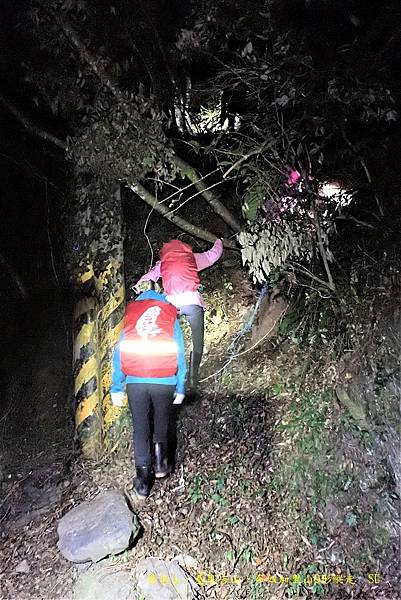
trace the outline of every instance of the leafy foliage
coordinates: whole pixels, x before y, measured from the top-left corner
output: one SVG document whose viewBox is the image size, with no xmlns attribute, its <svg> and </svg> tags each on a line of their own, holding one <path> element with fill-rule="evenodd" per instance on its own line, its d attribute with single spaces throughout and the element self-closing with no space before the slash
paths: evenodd
<svg viewBox="0 0 401 600">
<path fill-rule="evenodd" d="M 264 187 L 260 183 L 256 183 L 254 186 L 247 190 L 244 199 L 242 208 L 243 212 L 243 216 L 249 221 L 253 221 L 256 219 L 258 211 L 263 203 L 264 197 Z"/>
<path fill-rule="evenodd" d="M 197 46 L 216 57 L 218 65 L 207 80 L 193 86 L 193 95 L 201 98 L 202 106 L 215 107 L 215 98 L 219 91 L 223 94 L 221 110 L 240 119 L 240 130 L 216 131 L 213 140 L 205 149 L 225 171 L 235 168 L 244 217 L 252 222 L 239 237 L 244 262 L 255 280 L 261 282 L 273 269 L 282 267 L 288 260 L 310 261 L 318 244 L 327 262 L 331 259 L 328 237 L 336 232 L 333 224 L 339 207 L 318 207 L 312 218 L 305 207 L 310 197 L 296 204 L 292 218 L 273 222 L 262 209 L 264 204 L 270 197 L 277 198 L 288 166 L 296 166 L 321 181 L 339 178 L 349 189 L 371 180 L 369 169 L 378 159 L 377 147 L 385 153 L 383 141 L 392 131 L 398 116 L 395 96 L 397 92 L 391 73 L 391 64 L 387 59 L 389 48 L 371 45 L 376 36 L 373 14 L 368 17 L 362 7 L 354 6 L 356 13 L 351 20 L 347 13 L 327 4 L 318 8 L 318 3 L 299 4 L 292 8 L 272 0 L 262 3 L 249 2 L 246 7 L 238 2 L 224 2 L 211 8 L 208 2 L 197 3 L 192 12 L 193 25 L 191 30 L 192 50 L 186 45 L 186 52 L 196 58 Z M 384 16 L 375 14 L 379 28 L 388 27 Z M 337 32 L 331 29 L 331 20 L 339 25 Z M 364 18 L 364 28 L 360 27 L 359 12 Z M 196 110 L 197 103 L 194 99 L 192 106 Z M 216 40 L 224 40 L 218 47 Z"/>
<path fill-rule="evenodd" d="M 139 180 L 147 173 L 151 171 L 168 177 L 168 167 L 172 153 L 172 149 L 166 137 L 163 129 L 164 119 L 162 114 L 156 111 L 151 101 L 141 97 L 130 98 L 127 96 L 124 102 L 114 103 L 107 98 L 97 102 L 89 123 L 75 138 L 71 138 L 69 144 L 69 156 L 82 171 L 90 171 L 98 177 L 111 181 L 122 180 L 130 182 Z"/>
<path fill-rule="evenodd" d="M 247 265 L 250 272 L 255 282 L 263 283 L 274 268 L 282 268 L 289 258 L 307 259 L 311 257 L 312 251 L 310 244 L 310 240 L 306 234 L 300 230 L 294 231 L 288 223 L 284 223 L 279 225 L 271 221 L 267 220 L 257 223 L 248 230 L 240 233 L 238 238 L 242 246 L 242 257 L 243 263 Z"/>
<path fill-rule="evenodd" d="M 323 186 L 317 187 L 316 182 L 305 182 L 293 190 L 288 185 L 281 188 L 282 195 L 275 198 L 265 199 L 257 221 L 244 231 L 239 234 L 238 239 L 242 246 L 242 255 L 243 263 L 247 265 L 254 280 L 262 284 L 273 271 L 276 277 L 278 271 L 291 261 L 310 261 L 318 249 L 322 257 L 329 263 L 332 259 L 332 255 L 329 245 L 329 236 L 333 229 L 333 220 L 341 213 L 342 209 L 352 201 L 352 195 L 344 193 L 334 186 Z M 328 194 L 327 198 L 321 194 Z"/>
</svg>

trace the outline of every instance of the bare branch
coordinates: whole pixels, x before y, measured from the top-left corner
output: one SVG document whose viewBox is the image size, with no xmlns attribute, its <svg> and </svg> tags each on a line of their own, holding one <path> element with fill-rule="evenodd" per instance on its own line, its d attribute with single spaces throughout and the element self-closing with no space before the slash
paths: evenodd
<svg viewBox="0 0 401 600">
<path fill-rule="evenodd" d="M 329 282 L 327 282 L 318 277 L 299 263 L 292 261 L 289 264 L 295 269 L 301 273 L 302 273 L 307 276 L 311 279 L 318 282 L 319 283 L 332 292 L 334 291 Z"/>
<path fill-rule="evenodd" d="M 214 211 L 233 231 L 238 232 L 241 230 L 241 226 L 239 222 L 232 214 L 222 203 L 215 194 L 213 194 L 203 181 L 201 176 L 190 164 L 175 154 L 173 161 L 183 175 L 184 175 L 191 181 L 192 181 L 196 188 L 202 195 Z"/>
<path fill-rule="evenodd" d="M 216 236 L 208 231 L 194 225 L 182 218 L 171 214 L 168 208 L 163 204 L 158 202 L 157 198 L 151 194 L 147 189 L 138 182 L 134 182 L 127 186 L 144 201 L 165 218 L 181 229 L 193 236 L 206 241 L 213 242 L 216 240 Z M 223 243 L 226 248 L 236 249 L 236 246 L 234 242 L 230 240 L 223 240 Z"/>
<path fill-rule="evenodd" d="M 229 168 L 223 175 L 223 179 L 226 179 L 231 171 L 236 170 L 240 165 L 251 157 L 255 155 L 259 154 L 263 151 L 263 147 L 260 147 L 244 155 L 239 159 L 232 165 Z"/>
<path fill-rule="evenodd" d="M 13 116 L 31 133 L 38 136 L 55 145 L 63 150 L 67 150 L 67 146 L 65 142 L 41 129 L 34 124 L 17 109 L 10 104 L 4 97 L 0 96 L 0 101 Z"/>
<path fill-rule="evenodd" d="M 204 192 L 209 190 L 219 185 L 221 185 L 222 181 L 221 180 L 219 181 L 214 183 L 209 186 L 206 187 L 204 191 L 202 191 L 199 191 L 187 198 L 182 201 L 177 207 L 170 211 L 171 214 L 173 214 L 179 210 L 188 202 L 194 198 L 200 195 L 204 195 Z M 228 178 L 231 179 L 233 178 Z"/>
</svg>

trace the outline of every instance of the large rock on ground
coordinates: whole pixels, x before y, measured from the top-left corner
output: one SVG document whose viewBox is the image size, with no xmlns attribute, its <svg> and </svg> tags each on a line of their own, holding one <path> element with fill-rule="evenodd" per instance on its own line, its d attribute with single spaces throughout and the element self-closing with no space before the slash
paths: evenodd
<svg viewBox="0 0 401 600">
<path fill-rule="evenodd" d="M 181 567 L 175 562 L 166 562 L 158 558 L 150 557 L 140 561 L 136 567 L 137 589 L 137 593 L 142 600 L 193 600 L 198 597 L 199 592 L 199 588 L 193 579 L 189 577 Z"/>
<path fill-rule="evenodd" d="M 73 562 L 84 562 L 91 561 L 95 562 L 111 554 L 117 554 L 125 550 L 129 545 L 131 537 L 136 537 L 140 528 L 137 516 L 130 511 L 124 494 L 117 490 L 112 490 L 100 494 L 90 501 L 85 502 L 74 508 L 60 520 L 57 531 L 59 536 L 58 548 L 65 558 Z"/>
</svg>

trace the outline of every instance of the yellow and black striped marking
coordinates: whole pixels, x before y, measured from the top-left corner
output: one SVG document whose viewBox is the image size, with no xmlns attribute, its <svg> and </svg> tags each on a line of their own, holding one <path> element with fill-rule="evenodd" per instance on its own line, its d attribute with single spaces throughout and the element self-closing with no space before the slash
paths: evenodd
<svg viewBox="0 0 401 600">
<path fill-rule="evenodd" d="M 120 415 L 121 409 L 112 405 L 109 391 L 111 383 L 112 359 L 112 355 L 113 349 L 119 338 L 123 327 L 123 321 L 125 305 L 125 291 L 123 283 L 105 304 L 99 314 L 98 324 L 99 326 L 99 352 L 100 388 L 101 392 L 104 430 L 107 430 Z"/>
<path fill-rule="evenodd" d="M 75 338 L 74 341 L 74 392 L 76 403 L 76 408 L 75 423 L 77 428 L 89 417 L 94 414 L 99 418 L 100 399 L 98 349 L 97 322 L 97 309 L 95 300 L 92 298 L 84 298 L 77 304 L 74 319 Z"/>
</svg>

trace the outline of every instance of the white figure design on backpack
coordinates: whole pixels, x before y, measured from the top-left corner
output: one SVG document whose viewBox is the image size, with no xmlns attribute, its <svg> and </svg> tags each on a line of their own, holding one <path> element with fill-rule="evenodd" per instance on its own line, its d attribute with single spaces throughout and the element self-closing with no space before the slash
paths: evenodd
<svg viewBox="0 0 401 600">
<path fill-rule="evenodd" d="M 161 333 L 161 329 L 156 324 L 157 319 L 161 311 L 161 307 L 155 306 L 147 309 L 141 316 L 137 321 L 135 328 L 139 336 L 143 339 L 148 339 L 149 337 L 153 337 Z"/>
</svg>

